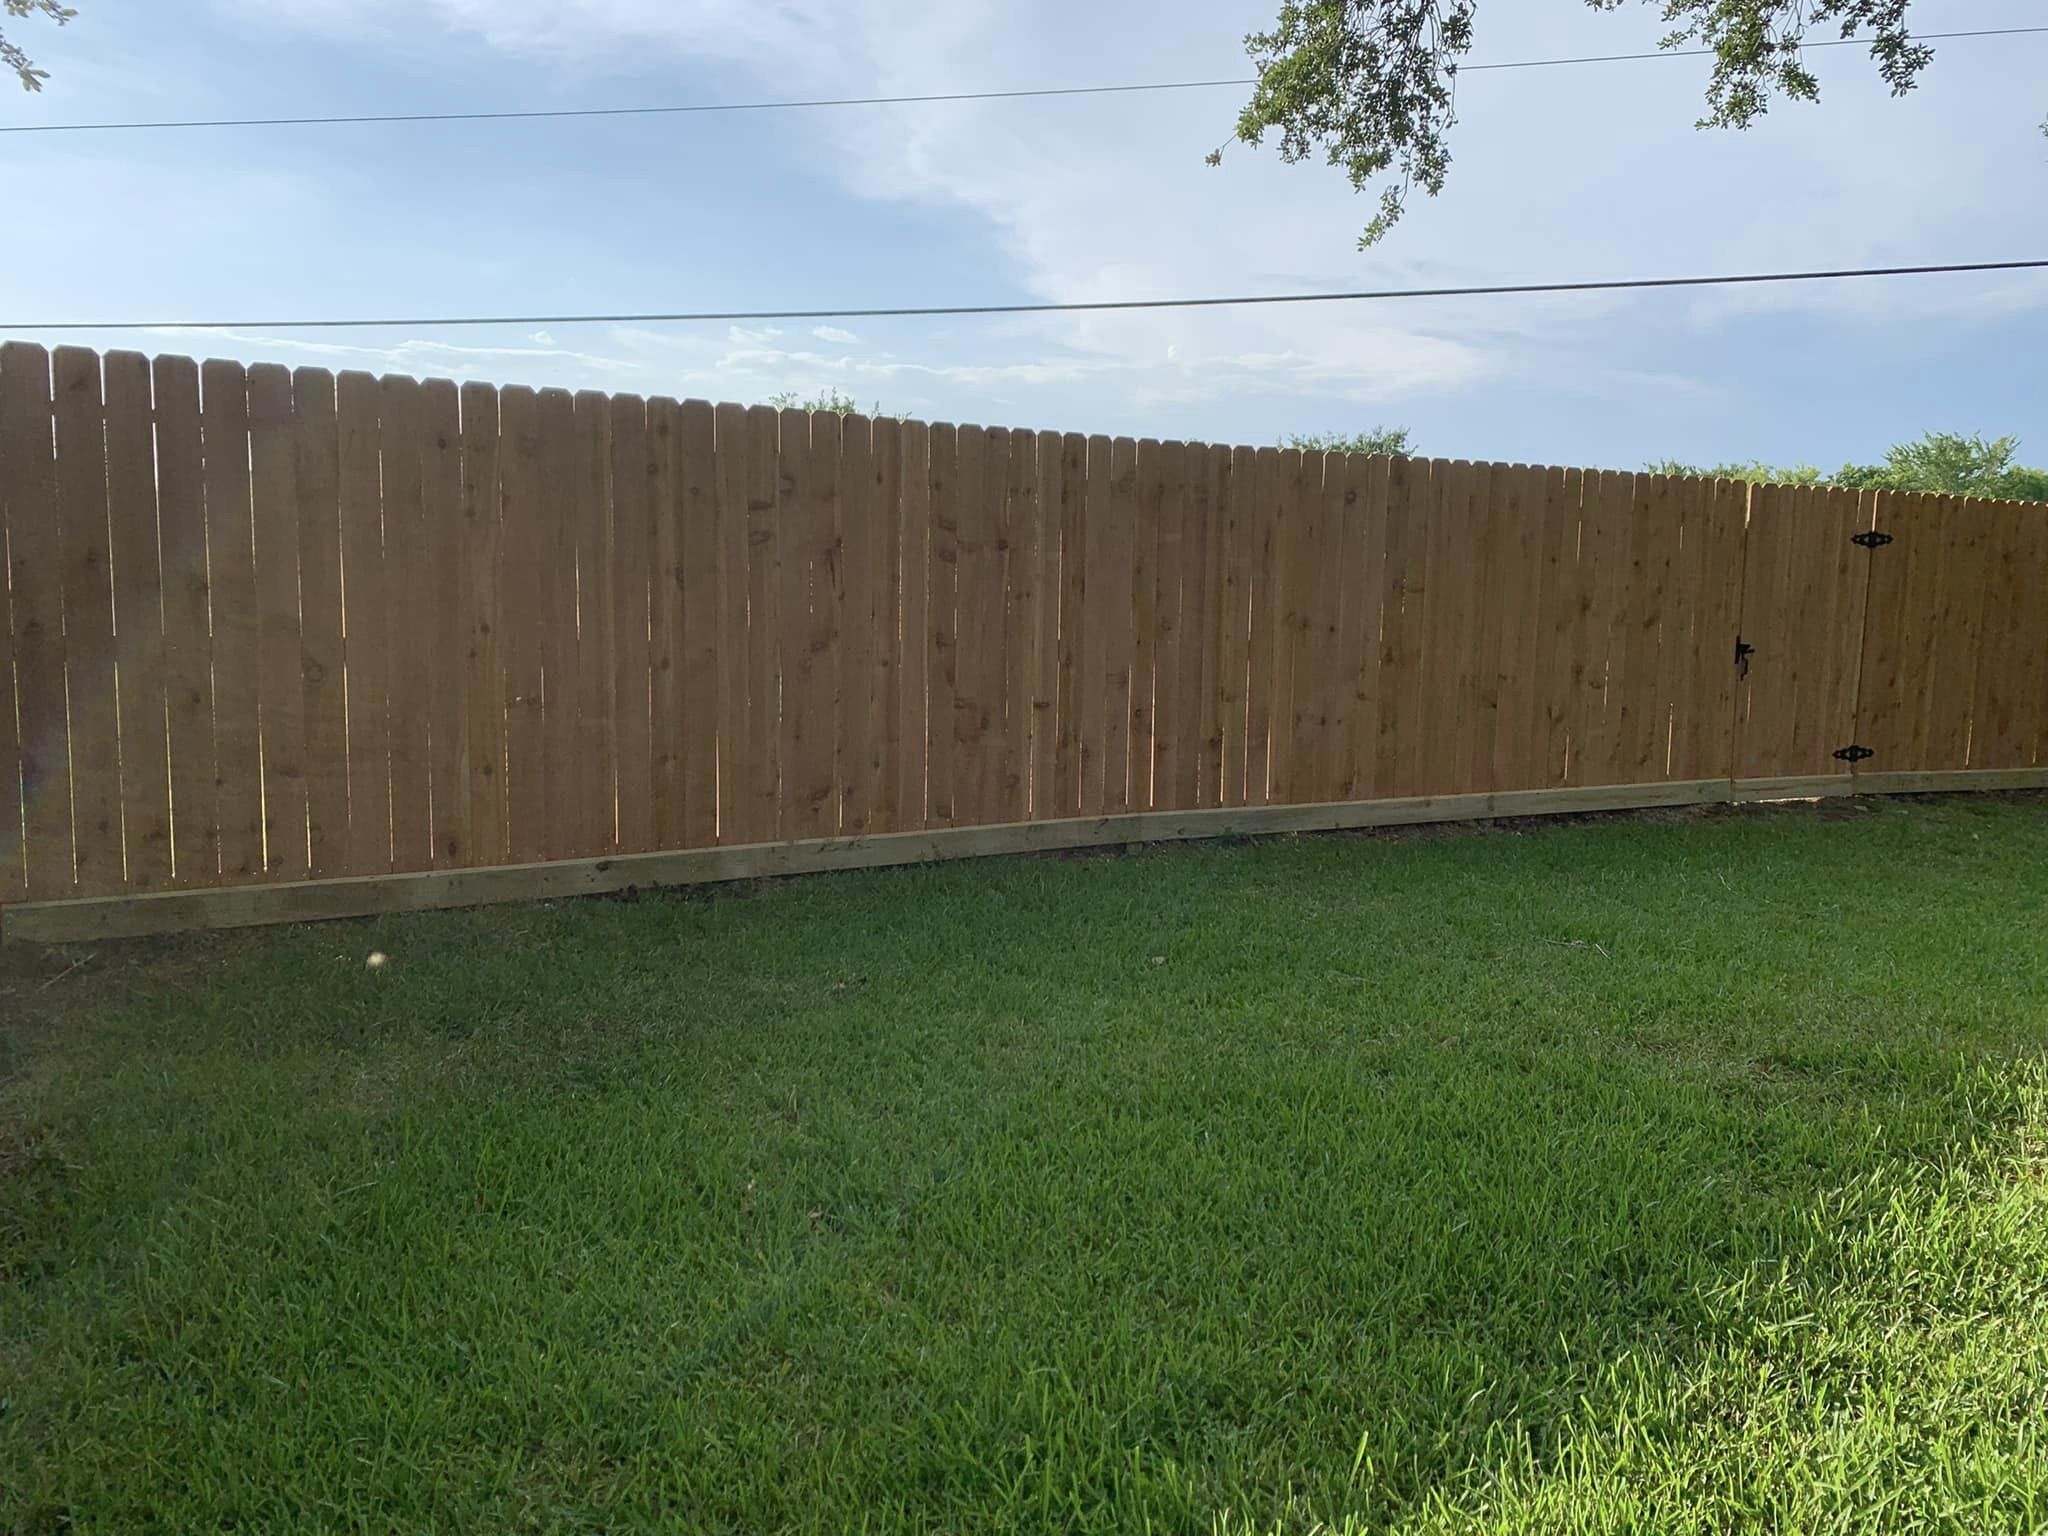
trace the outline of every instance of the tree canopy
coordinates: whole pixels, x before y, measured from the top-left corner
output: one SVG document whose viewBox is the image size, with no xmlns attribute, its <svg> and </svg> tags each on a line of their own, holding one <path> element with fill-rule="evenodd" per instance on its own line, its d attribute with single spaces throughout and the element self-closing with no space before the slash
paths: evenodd
<svg viewBox="0 0 2048 1536">
<path fill-rule="evenodd" d="M 37 68 L 24 50 L 0 30 L 0 66 L 15 70 L 23 88 L 30 91 L 39 91 L 48 73 Z M 76 15 L 75 10 L 65 7 L 56 0 L 0 0 L 6 17 L 25 18 L 33 13 L 43 15 L 62 25 Z"/>
<path fill-rule="evenodd" d="M 1361 237 L 1361 247 L 1375 243 L 1400 218 L 1408 193 L 1417 183 L 1433 196 L 1442 189 L 1450 166 L 1449 135 L 1456 122 L 1455 86 L 1459 65 L 1472 46 L 1478 0 L 1283 0 L 1273 29 L 1245 37 L 1259 79 L 1237 122 L 1235 138 L 1253 146 L 1274 132 L 1284 161 L 1297 162 L 1319 153 L 1360 191 L 1380 183 L 1379 210 Z M 1803 62 L 1801 45 L 1810 30 L 1838 27 L 1842 39 L 1867 41 L 1877 71 L 1896 96 L 1909 91 L 1932 58 L 1931 48 L 1913 40 L 1906 21 L 1913 0 L 1634 0 L 1657 7 L 1670 27 L 1660 44 L 1668 49 L 1699 43 L 1715 55 L 1701 127 L 1747 128 L 1778 97 L 1817 101 L 1820 84 Z M 1632 0 L 1584 0 L 1594 10 L 1615 11 Z"/>
<path fill-rule="evenodd" d="M 1707 468 L 1671 460 L 1657 461 L 1644 466 L 1649 472 L 1679 475 L 1706 475 L 1762 483 L 1822 485 L 2048 502 L 2048 470 L 2016 464 L 2019 440 L 2010 435 L 1988 440 L 1981 436 L 1930 431 L 1919 439 L 1892 447 L 1880 465 L 1846 465 L 1830 476 L 1811 465 L 1773 466 L 1757 461 L 1726 463 Z"/>
<path fill-rule="evenodd" d="M 1290 435 L 1282 443 L 1282 447 L 1309 452 L 1333 452 L 1351 454 L 1378 454 L 1392 456 L 1406 456 L 1414 453 L 1408 429 L 1381 425 L 1369 430 L 1347 434 L 1330 432 Z"/>
</svg>

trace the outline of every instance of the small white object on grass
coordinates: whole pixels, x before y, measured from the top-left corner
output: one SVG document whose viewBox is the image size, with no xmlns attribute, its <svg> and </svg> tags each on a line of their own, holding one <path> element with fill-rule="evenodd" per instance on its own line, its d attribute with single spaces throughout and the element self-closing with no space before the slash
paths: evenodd
<svg viewBox="0 0 2048 1536">
<path fill-rule="evenodd" d="M 382 969 L 387 963 L 388 957 L 382 951 L 373 951 L 367 956 L 366 967 L 371 970 Z"/>
</svg>

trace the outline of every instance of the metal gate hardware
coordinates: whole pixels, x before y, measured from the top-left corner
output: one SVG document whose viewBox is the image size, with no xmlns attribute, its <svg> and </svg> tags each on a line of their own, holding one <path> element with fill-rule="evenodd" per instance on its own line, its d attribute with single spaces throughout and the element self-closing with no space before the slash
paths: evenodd
<svg viewBox="0 0 2048 1536">
<path fill-rule="evenodd" d="M 1834 758 L 1853 764 L 1876 756 L 1874 750 L 1858 744 L 1852 744 L 1833 753 Z"/>
<path fill-rule="evenodd" d="M 1735 648 L 1735 663 L 1740 678 L 1747 678 L 1749 671 L 1749 659 L 1755 650 L 1754 645 L 1744 642 L 1738 636 Z"/>
<path fill-rule="evenodd" d="M 1852 536 L 1852 543 L 1862 547 L 1874 550 L 1894 542 L 1893 536 L 1887 533 L 1871 530 Z"/>
</svg>

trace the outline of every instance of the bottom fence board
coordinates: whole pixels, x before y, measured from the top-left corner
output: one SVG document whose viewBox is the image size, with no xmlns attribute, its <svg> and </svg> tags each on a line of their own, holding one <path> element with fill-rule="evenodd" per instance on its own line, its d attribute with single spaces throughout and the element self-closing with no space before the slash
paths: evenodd
<svg viewBox="0 0 2048 1536">
<path fill-rule="evenodd" d="M 2048 769 L 1881 774 L 1742 781 L 1716 779 L 1294 805 L 1211 808 L 695 849 L 462 870 L 448 870 L 23 904 L 0 909 L 0 938 L 11 941 L 57 943 L 481 905 L 840 870 L 906 865 L 1009 853 L 1050 852 L 1125 844 L 1309 832 L 1858 793 L 1907 793 L 2048 788 Z"/>
</svg>

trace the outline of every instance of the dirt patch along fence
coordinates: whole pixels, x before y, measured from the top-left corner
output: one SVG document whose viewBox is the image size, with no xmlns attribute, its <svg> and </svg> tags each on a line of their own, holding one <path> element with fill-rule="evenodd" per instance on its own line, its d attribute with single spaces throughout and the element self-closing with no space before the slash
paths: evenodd
<svg viewBox="0 0 2048 1536">
<path fill-rule="evenodd" d="M 8 559 L 0 671 L 0 898 L 10 933 L 68 936 L 321 915 L 1032 847 L 1763 795 L 2048 783 L 2048 509 L 2019 504 L 1597 471 L 1160 442 L 368 375 L 9 343 L 0 350 L 0 519 Z"/>
</svg>

